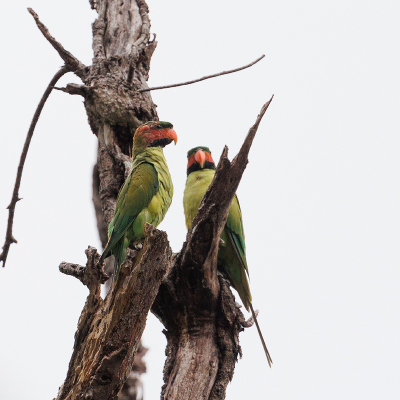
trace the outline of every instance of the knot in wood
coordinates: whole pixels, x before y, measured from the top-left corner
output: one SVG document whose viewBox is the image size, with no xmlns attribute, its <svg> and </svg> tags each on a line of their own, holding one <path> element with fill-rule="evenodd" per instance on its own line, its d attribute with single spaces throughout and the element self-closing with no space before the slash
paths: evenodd
<svg viewBox="0 0 400 400">
<path fill-rule="evenodd" d="M 100 375 L 96 377 L 97 380 L 99 384 L 103 386 L 106 385 L 110 384 L 112 380 L 112 376 L 110 374 L 106 373 L 101 373 Z"/>
<path fill-rule="evenodd" d="M 157 119 L 157 116 L 154 104 L 145 99 L 143 95 L 135 90 L 135 81 L 134 79 L 132 85 L 127 83 L 125 75 L 121 74 L 120 78 L 113 76 L 107 75 L 98 79 L 92 80 L 86 98 L 86 109 L 88 116 L 94 118 L 94 120 L 111 125 L 128 126 L 135 128 L 144 122 L 151 120 Z"/>
</svg>

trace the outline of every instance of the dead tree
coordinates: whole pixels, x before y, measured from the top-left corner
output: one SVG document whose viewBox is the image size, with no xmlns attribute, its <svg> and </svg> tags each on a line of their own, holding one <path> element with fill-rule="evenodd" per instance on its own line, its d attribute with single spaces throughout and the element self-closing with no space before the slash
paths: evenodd
<svg viewBox="0 0 400 400">
<path fill-rule="evenodd" d="M 247 157 L 259 124 L 272 99 L 263 106 L 255 124 L 251 127 L 238 155 L 230 162 L 227 157 L 228 149 L 224 149 L 213 181 L 204 198 L 181 251 L 173 255 L 166 234 L 147 224 L 143 247 L 139 252 L 129 249 L 117 282 L 104 300 L 100 297 L 100 287 L 109 277 L 100 264 L 98 251 L 90 246 L 86 251 L 88 260 L 86 267 L 64 262 L 60 264 L 60 271 L 75 277 L 88 287 L 89 293 L 78 324 L 73 352 L 66 379 L 59 392 L 56 400 L 91 399 L 116 399 L 131 370 L 150 308 L 166 327 L 167 348 L 161 399 L 223 399 L 240 351 L 238 333 L 249 325 L 236 305 L 227 281 L 217 271 L 217 255 L 220 235 L 225 223 L 229 207 L 247 163 Z M 71 84 L 58 89 L 70 94 L 82 96 L 91 129 L 98 139 L 98 158 L 93 173 L 93 198 L 102 245 L 107 241 L 107 226 L 113 216 L 118 192 L 129 172 L 133 133 L 141 123 L 159 119 L 147 85 L 151 57 L 158 43 L 150 38 L 149 10 L 144 0 L 91 0 L 90 4 L 99 14 L 93 25 L 93 44 L 94 58 L 91 66 L 85 66 L 52 37 L 35 12 L 29 9 L 39 29 L 66 63 L 53 79 L 47 91 L 47 96 L 60 76 L 67 72 L 74 72 L 82 81 L 82 85 Z M 15 241 L 10 227 L 0 260 L 5 261 L 10 244 Z M 13 215 L 18 196 L 17 182 L 10 210 Z"/>
</svg>

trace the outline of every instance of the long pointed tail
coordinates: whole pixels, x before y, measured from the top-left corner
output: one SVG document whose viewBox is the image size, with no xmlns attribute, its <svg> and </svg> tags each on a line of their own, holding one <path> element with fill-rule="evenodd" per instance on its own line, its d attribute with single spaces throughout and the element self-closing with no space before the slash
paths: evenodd
<svg viewBox="0 0 400 400">
<path fill-rule="evenodd" d="M 113 287 L 117 280 L 118 275 L 119 271 L 119 263 L 118 256 L 114 256 L 114 270 L 112 276 L 111 288 L 112 287 Z"/>
<path fill-rule="evenodd" d="M 272 362 L 273 364 L 271 357 L 267 348 L 262 334 L 260 328 L 252 305 L 251 302 L 249 304 L 253 318 L 255 322 L 259 335 L 260 338 L 266 355 L 269 366 L 272 367 Z"/>
<path fill-rule="evenodd" d="M 114 270 L 111 276 L 111 283 L 108 294 L 114 290 L 115 289 L 115 285 L 117 281 L 118 265 L 118 259 L 119 258 L 115 257 L 114 262 Z M 115 292 L 111 294 L 113 295 L 112 296 L 110 301 L 109 302 L 108 309 L 109 311 L 112 307 L 115 297 L 116 293 Z"/>
</svg>

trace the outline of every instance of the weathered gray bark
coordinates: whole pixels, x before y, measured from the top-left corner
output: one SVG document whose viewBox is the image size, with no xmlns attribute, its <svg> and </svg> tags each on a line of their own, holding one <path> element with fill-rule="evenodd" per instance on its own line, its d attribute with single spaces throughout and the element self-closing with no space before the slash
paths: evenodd
<svg viewBox="0 0 400 400">
<path fill-rule="evenodd" d="M 126 381 L 118 397 L 119 400 L 139 400 L 143 399 L 143 384 L 141 380 L 141 374 L 146 373 L 146 365 L 143 358 L 147 351 L 146 347 L 139 345 L 138 349 L 134 357 L 134 360 L 131 371 L 128 376 Z"/>
<path fill-rule="evenodd" d="M 236 306 L 228 284 L 218 272 L 216 260 L 220 235 L 226 220 L 228 209 L 247 163 L 247 156 L 258 125 L 270 102 L 265 105 L 255 124 L 251 129 L 237 157 L 231 163 L 227 157 L 227 147 L 223 152 L 212 184 L 204 197 L 202 204 L 180 253 L 173 257 L 165 233 L 148 226 L 143 249 L 138 253 L 130 251 L 121 269 L 118 281 L 112 288 L 103 302 L 100 296 L 100 284 L 106 280 L 105 274 L 98 264 L 99 256 L 95 249 L 89 248 L 87 268 L 63 262 L 59 270 L 76 277 L 89 287 L 90 292 L 80 318 L 75 338 L 75 344 L 66 379 L 58 394 L 57 400 L 72 399 L 116 399 L 130 372 L 150 307 L 165 325 L 168 344 L 161 399 L 224 399 L 227 384 L 232 378 L 237 357 L 240 352 L 238 336 L 243 327 L 249 326 Z M 105 230 L 113 215 L 119 190 L 129 172 L 133 133 L 139 124 L 157 119 L 156 109 L 149 92 L 139 92 L 147 86 L 151 57 L 156 45 L 156 41 L 150 41 L 148 9 L 144 0 L 92 0 L 90 5 L 98 11 L 98 17 L 93 26 L 93 64 L 88 68 L 69 53 L 52 37 L 33 11 L 38 27 L 64 60 L 67 68 L 82 79 L 83 85 L 69 84 L 63 90 L 70 94 L 83 96 L 90 126 L 98 139 L 97 165 L 94 170 L 93 195 L 102 245 L 107 241 Z"/>
<path fill-rule="evenodd" d="M 60 265 L 61 272 L 75 276 L 89 287 L 90 292 L 79 321 L 75 338 L 74 351 L 70 363 L 66 379 L 58 394 L 57 400 L 66 399 L 117 399 L 120 390 L 132 368 L 134 355 L 139 347 L 149 310 L 157 294 L 159 286 L 168 267 L 172 255 L 168 242 L 166 234 L 148 225 L 145 242 L 143 248 L 137 257 L 128 254 L 126 260 L 121 267 L 120 278 L 109 293 L 104 301 L 100 298 L 100 284 L 105 282 L 107 278 L 102 271 L 99 261 L 100 256 L 95 249 L 91 248 L 87 251 L 88 261 L 86 268 L 65 262 Z"/>
</svg>

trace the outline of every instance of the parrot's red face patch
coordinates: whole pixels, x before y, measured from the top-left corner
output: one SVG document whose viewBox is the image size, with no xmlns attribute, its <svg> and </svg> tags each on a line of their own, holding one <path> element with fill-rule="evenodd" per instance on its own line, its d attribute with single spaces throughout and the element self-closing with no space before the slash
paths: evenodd
<svg viewBox="0 0 400 400">
<path fill-rule="evenodd" d="M 143 125 L 136 130 L 134 137 L 134 141 L 140 138 L 145 141 L 145 147 L 154 147 L 158 146 L 163 147 L 173 141 L 177 144 L 177 135 L 174 129 L 167 127 L 163 127 L 163 125 L 155 123 Z"/>
<path fill-rule="evenodd" d="M 213 159 L 210 153 L 199 148 L 196 152 L 189 156 L 188 161 L 187 170 L 197 170 L 205 168 L 211 169 L 215 169 L 215 164 Z M 199 166 L 195 169 L 193 167 L 197 165 Z"/>
</svg>

